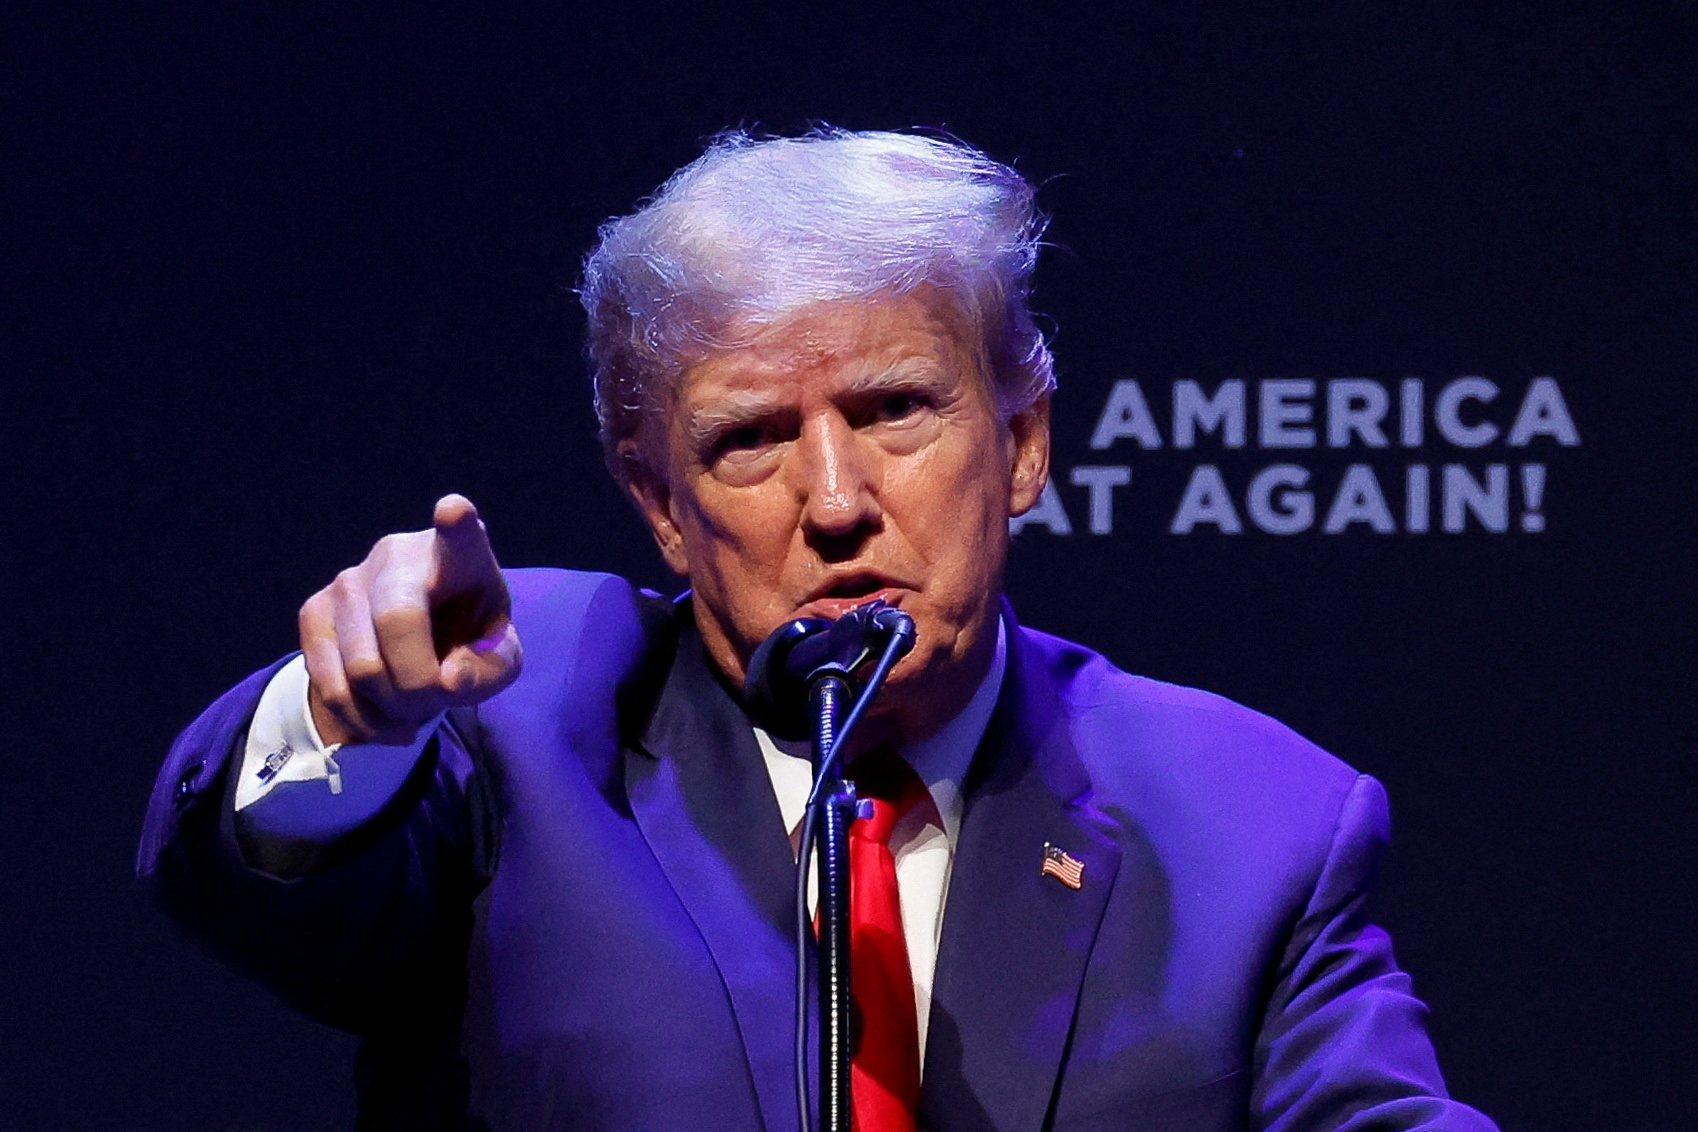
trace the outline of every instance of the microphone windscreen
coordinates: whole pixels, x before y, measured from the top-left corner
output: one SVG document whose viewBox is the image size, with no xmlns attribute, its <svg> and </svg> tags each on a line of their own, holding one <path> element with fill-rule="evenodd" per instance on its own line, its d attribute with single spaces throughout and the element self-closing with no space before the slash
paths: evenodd
<svg viewBox="0 0 1698 1132">
<path fill-rule="evenodd" d="M 744 706 L 755 723 L 777 738 L 798 741 L 810 739 L 806 682 L 792 672 L 792 658 L 798 646 L 811 639 L 823 637 L 831 628 L 833 622 L 817 618 L 798 618 L 780 625 L 757 648 L 748 667 L 744 689 Z"/>
</svg>

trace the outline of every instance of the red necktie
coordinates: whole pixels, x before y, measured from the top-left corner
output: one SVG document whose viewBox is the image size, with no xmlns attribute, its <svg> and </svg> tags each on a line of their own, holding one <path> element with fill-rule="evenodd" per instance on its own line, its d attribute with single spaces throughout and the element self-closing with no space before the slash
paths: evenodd
<svg viewBox="0 0 1698 1132">
<path fill-rule="evenodd" d="M 859 757 L 848 771 L 860 797 L 872 801 L 872 815 L 849 826 L 850 874 L 851 989 L 860 1020 L 860 1039 L 850 1068 L 854 1123 L 857 1132 L 916 1132 L 920 1075 L 915 993 L 902 924 L 894 857 L 887 843 L 895 824 L 913 805 L 930 797 L 926 787 L 905 760 L 886 746 Z"/>
</svg>

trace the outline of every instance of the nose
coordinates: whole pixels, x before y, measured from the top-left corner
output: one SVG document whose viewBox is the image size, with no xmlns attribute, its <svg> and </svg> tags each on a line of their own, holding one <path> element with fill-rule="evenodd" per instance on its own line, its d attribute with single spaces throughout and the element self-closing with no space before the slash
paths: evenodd
<svg viewBox="0 0 1698 1132">
<path fill-rule="evenodd" d="M 880 514 L 877 490 L 875 456 L 847 420 L 837 413 L 825 413 L 806 420 L 800 437 L 798 490 L 801 496 L 803 528 L 814 539 L 840 542 L 846 539 L 856 542 L 876 528 Z"/>
</svg>

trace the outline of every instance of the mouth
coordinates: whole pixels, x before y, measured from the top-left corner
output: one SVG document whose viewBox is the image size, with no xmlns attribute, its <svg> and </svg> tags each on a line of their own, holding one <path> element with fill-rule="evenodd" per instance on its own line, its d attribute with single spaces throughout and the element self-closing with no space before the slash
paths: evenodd
<svg viewBox="0 0 1698 1132">
<path fill-rule="evenodd" d="M 797 611 L 796 616 L 835 619 L 854 608 L 875 599 L 881 599 L 890 605 L 901 607 L 903 594 L 912 588 L 902 582 L 877 573 L 861 571 L 834 578 L 814 591 Z"/>
</svg>

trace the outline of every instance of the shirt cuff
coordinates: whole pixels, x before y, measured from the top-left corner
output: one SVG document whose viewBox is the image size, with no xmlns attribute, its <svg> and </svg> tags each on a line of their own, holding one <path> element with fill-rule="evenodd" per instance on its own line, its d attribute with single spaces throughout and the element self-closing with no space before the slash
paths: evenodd
<svg viewBox="0 0 1698 1132">
<path fill-rule="evenodd" d="M 249 729 L 235 794 L 235 810 L 239 812 L 263 798 L 280 783 L 327 780 L 332 793 L 341 793 L 341 772 L 335 756 L 341 745 L 325 746 L 313 721 L 308 696 L 309 680 L 304 657 L 297 655 L 275 674 L 263 692 Z"/>
</svg>

